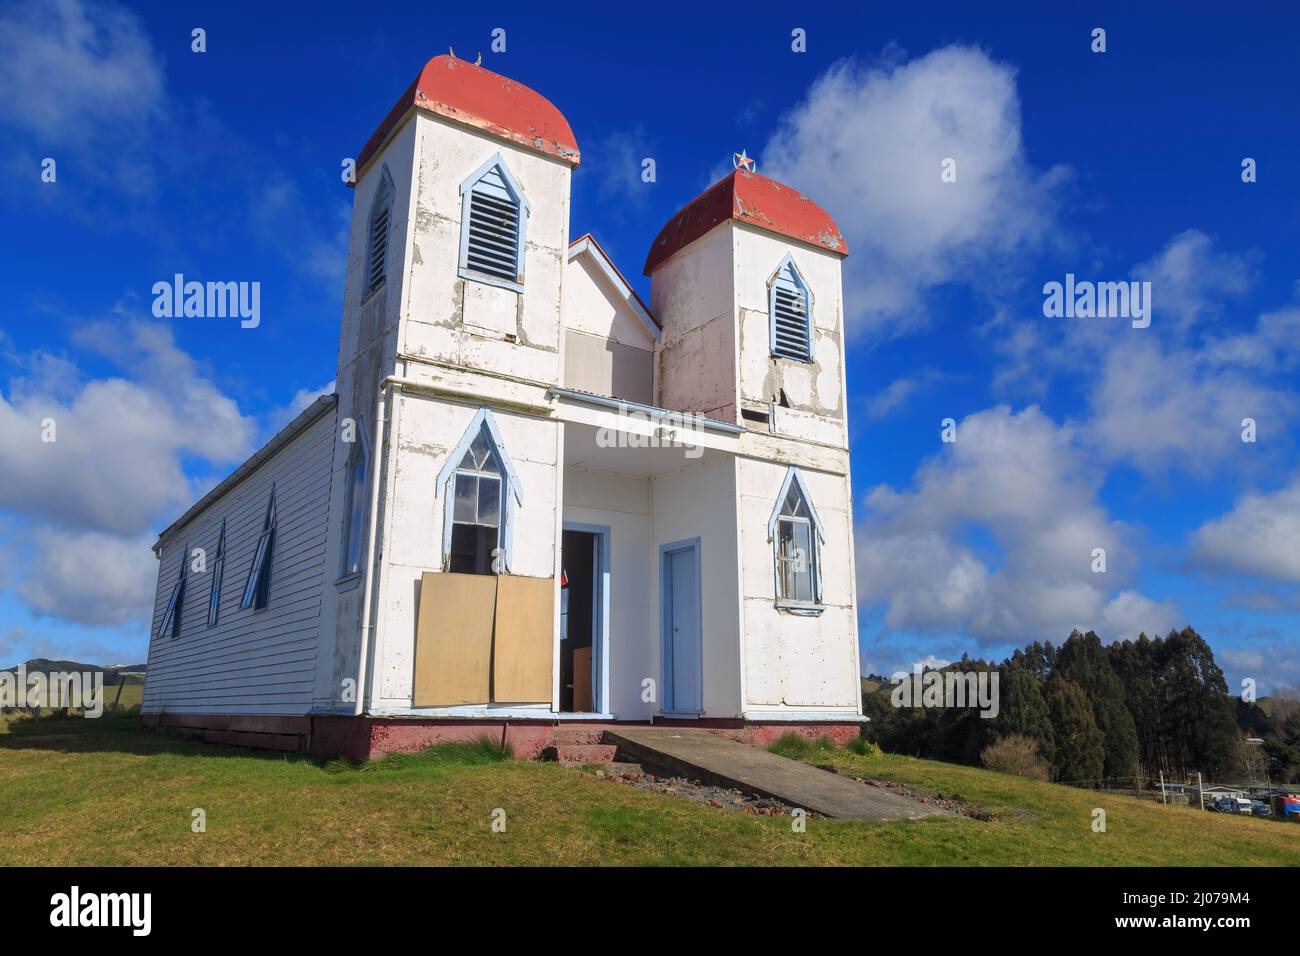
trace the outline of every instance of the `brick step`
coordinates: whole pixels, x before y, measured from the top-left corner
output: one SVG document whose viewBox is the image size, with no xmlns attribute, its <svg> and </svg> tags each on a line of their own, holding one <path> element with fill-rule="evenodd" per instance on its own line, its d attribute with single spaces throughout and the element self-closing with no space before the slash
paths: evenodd
<svg viewBox="0 0 1300 956">
<path fill-rule="evenodd" d="M 604 731 L 598 728 L 580 727 L 558 727 L 550 734 L 549 743 L 556 745 L 586 745 L 603 743 Z"/>
<path fill-rule="evenodd" d="M 610 744 L 553 744 L 542 751 L 542 758 L 570 766 L 586 764 L 609 764 L 613 762 L 617 747 Z"/>
</svg>

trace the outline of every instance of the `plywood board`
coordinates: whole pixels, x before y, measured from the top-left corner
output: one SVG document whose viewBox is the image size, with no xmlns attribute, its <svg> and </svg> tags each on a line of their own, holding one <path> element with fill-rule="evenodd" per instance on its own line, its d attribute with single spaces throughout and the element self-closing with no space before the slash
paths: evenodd
<svg viewBox="0 0 1300 956">
<path fill-rule="evenodd" d="M 414 668 L 414 706 L 419 707 L 488 703 L 496 586 L 496 577 L 484 575 L 427 572 L 422 575 Z"/>
<path fill-rule="evenodd" d="M 493 701 L 499 703 L 545 703 L 551 701 L 552 691 L 554 582 L 553 578 L 535 578 L 501 574 L 497 579 L 495 635 L 493 658 Z"/>
</svg>

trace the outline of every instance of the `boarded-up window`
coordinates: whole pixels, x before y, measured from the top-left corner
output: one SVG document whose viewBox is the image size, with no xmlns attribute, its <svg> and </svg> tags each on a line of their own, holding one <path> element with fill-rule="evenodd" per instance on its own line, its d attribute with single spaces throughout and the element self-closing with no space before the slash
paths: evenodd
<svg viewBox="0 0 1300 956">
<path fill-rule="evenodd" d="M 552 694 L 554 580 L 516 576 L 488 576 L 427 572 L 422 576 L 416 648 L 413 705 L 420 708 L 492 703 L 519 704 L 550 703 Z"/>
<path fill-rule="evenodd" d="M 496 590 L 495 577 L 429 572 L 422 575 L 421 583 L 414 681 L 414 707 L 429 707 L 487 703 L 489 699 L 491 658 Z"/>
<path fill-rule="evenodd" d="M 498 585 L 494 638 L 493 701 L 507 703 L 536 703 L 551 700 L 552 688 L 554 579 L 513 576 L 497 577 Z"/>
</svg>

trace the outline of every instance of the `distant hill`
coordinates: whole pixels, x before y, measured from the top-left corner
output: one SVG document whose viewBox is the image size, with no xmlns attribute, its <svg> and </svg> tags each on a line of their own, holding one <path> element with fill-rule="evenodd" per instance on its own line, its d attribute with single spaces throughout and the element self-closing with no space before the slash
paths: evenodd
<svg viewBox="0 0 1300 956">
<path fill-rule="evenodd" d="M 62 672 L 103 672 L 105 685 L 115 685 L 121 681 L 124 674 L 143 674 L 147 668 L 146 664 L 116 664 L 104 666 L 68 660 L 54 660 L 42 658 L 30 659 L 23 664 L 0 669 L 16 673 L 20 667 L 24 667 L 28 673 L 38 671 L 43 673 Z"/>
<path fill-rule="evenodd" d="M 861 689 L 863 694 L 872 694 L 889 683 L 885 677 L 875 674 L 860 678 Z"/>
</svg>

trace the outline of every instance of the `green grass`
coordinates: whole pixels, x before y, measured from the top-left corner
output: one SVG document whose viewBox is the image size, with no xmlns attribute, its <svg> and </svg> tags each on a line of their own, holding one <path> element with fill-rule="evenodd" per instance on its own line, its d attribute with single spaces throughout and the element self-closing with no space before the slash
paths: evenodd
<svg viewBox="0 0 1300 956">
<path fill-rule="evenodd" d="M 1053 864 L 1057 865 L 1250 864 L 1300 865 L 1300 830 L 1292 824 L 1211 814 L 999 775 L 989 771 L 893 756 L 865 756 L 813 741 L 803 758 L 853 775 L 898 781 L 921 791 L 950 795 L 990 810 L 991 822 L 961 817 L 879 823 L 808 820 L 806 833 L 794 834 L 787 818 L 754 816 L 605 781 L 552 764 L 514 761 L 490 741 L 445 746 L 414 756 L 392 756 L 359 766 L 217 747 L 144 731 L 131 719 L 13 721 L 0 737 L 0 863 L 169 865 L 462 864 L 730 865 L 735 864 Z M 1107 809 L 1107 833 L 1092 832 L 1092 808 Z M 207 832 L 190 831 L 195 807 L 206 811 Z M 492 832 L 497 809 L 506 811 L 506 832 Z"/>
</svg>

